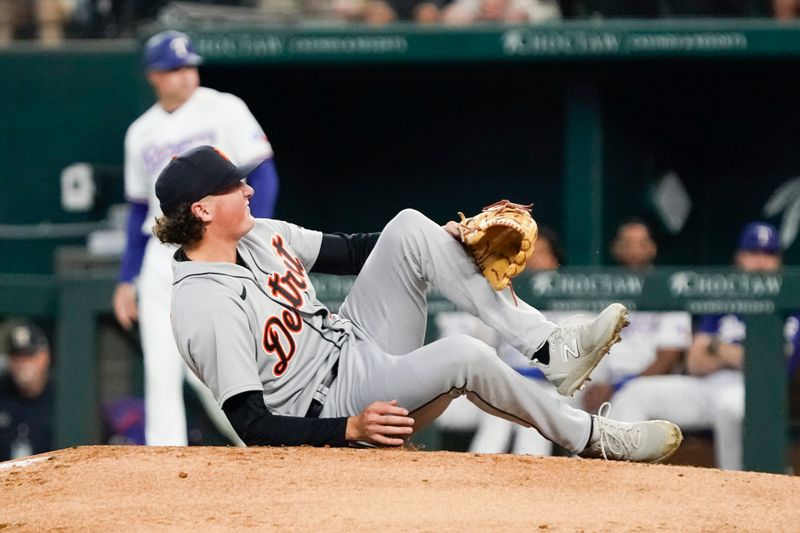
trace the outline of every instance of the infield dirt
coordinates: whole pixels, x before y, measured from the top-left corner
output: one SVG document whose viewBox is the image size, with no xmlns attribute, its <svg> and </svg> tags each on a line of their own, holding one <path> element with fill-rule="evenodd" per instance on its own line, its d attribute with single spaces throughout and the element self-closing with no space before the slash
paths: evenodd
<svg viewBox="0 0 800 533">
<path fill-rule="evenodd" d="M 593 460 L 399 450 L 192 447 L 184 448 L 91 446 L 62 450 L 33 457 L 33 462 L 0 464 L 0 530 L 41 531 L 265 530 L 288 531 L 739 531 L 797 531 L 800 520 L 800 481 L 798 477 L 665 465 L 644 465 Z"/>
</svg>

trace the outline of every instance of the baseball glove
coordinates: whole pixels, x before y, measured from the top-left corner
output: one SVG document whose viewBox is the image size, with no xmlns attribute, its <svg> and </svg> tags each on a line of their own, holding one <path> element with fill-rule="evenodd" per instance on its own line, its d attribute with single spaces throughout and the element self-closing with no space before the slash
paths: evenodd
<svg viewBox="0 0 800 533">
<path fill-rule="evenodd" d="M 532 205 L 515 204 L 507 200 L 502 200 L 496 203 L 483 208 L 482 212 L 468 219 L 459 211 L 460 220 L 459 229 L 462 242 L 472 254 L 480 270 L 495 290 L 499 291 L 505 289 L 514 277 L 524 270 L 527 260 L 534 251 L 534 244 L 538 235 L 538 226 L 530 214 Z"/>
</svg>

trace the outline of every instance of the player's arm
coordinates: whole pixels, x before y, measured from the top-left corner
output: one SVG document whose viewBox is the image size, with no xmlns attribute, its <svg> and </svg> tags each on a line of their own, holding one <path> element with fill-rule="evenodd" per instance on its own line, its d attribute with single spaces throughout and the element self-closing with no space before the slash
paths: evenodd
<svg viewBox="0 0 800 533">
<path fill-rule="evenodd" d="M 684 350 L 680 348 L 659 348 L 656 353 L 656 359 L 638 375 L 642 376 L 657 375 L 670 374 L 683 357 Z"/>
<path fill-rule="evenodd" d="M 708 333 L 697 333 L 687 355 L 687 369 L 690 374 L 697 375 L 706 375 L 723 368 L 742 368 L 744 349 L 740 344 L 720 342 L 716 336 Z"/>
<path fill-rule="evenodd" d="M 403 437 L 409 436 L 413 430 L 413 419 L 407 417 L 409 411 L 398 406 L 396 401 L 371 403 L 359 416 L 332 418 L 309 418 L 272 415 L 264 404 L 262 394 L 258 391 L 250 391 L 235 395 L 223 403 L 223 410 L 242 441 L 249 446 L 291 446 L 304 445 L 344 447 L 353 442 L 366 442 L 379 445 L 398 446 L 404 443 Z"/>
<path fill-rule="evenodd" d="M 129 201 L 130 209 L 127 222 L 126 235 L 126 244 L 122 260 L 116 288 L 113 297 L 114 314 L 120 324 L 126 329 L 130 329 L 138 316 L 135 292 L 133 281 L 140 271 L 148 238 L 141 230 L 148 212 L 147 202 Z"/>
<path fill-rule="evenodd" d="M 348 445 L 345 435 L 347 418 L 309 418 L 273 415 L 269 412 L 264 403 L 262 393 L 258 391 L 251 391 L 238 394 L 225 401 L 222 408 L 237 433 L 244 443 L 249 446 L 295 446 L 302 445 L 343 447 Z"/>
<path fill-rule="evenodd" d="M 318 256 L 310 272 L 340 275 L 357 275 L 363 266 L 378 240 L 380 233 L 367 233 L 355 234 L 334 233 L 330 234 L 323 234 Z"/>
</svg>

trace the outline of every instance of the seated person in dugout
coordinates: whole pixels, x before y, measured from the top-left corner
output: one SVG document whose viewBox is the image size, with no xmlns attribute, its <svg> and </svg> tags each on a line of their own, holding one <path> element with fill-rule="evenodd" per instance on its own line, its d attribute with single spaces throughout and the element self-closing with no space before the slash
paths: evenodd
<svg viewBox="0 0 800 533">
<path fill-rule="evenodd" d="M 157 179 L 156 191 L 164 216 L 158 219 L 154 232 L 162 242 L 175 244 L 172 327 L 180 352 L 190 368 L 210 389 L 246 445 L 398 446 L 440 414 L 453 398 L 464 395 L 483 410 L 526 427 L 535 427 L 548 439 L 581 456 L 658 463 L 675 452 L 683 438 L 678 426 L 666 421 L 623 423 L 575 409 L 560 398 L 544 394 L 501 360 L 490 346 L 468 336 L 452 336 L 423 346 L 427 288 L 436 289 L 462 310 L 477 316 L 537 365 L 563 395 L 573 395 L 614 342 L 627 322 L 627 310 L 621 304 L 612 304 L 592 320 L 559 327 L 526 303 L 514 300 L 510 292 L 493 290 L 459 240 L 456 222 L 441 226 L 412 209 L 403 210 L 378 234 L 322 234 L 283 221 L 252 218 L 248 205 L 254 190 L 243 182 L 254 166 L 235 167 L 219 150 L 205 145 L 173 158 Z M 338 314 L 333 314 L 317 300 L 309 272 L 358 276 Z"/>
</svg>

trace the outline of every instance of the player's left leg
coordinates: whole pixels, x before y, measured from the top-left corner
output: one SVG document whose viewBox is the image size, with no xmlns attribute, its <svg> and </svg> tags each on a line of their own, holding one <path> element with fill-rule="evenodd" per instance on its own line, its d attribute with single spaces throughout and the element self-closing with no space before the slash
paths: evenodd
<svg viewBox="0 0 800 533">
<path fill-rule="evenodd" d="M 517 307 L 508 293 L 494 291 L 477 269 L 475 263 L 458 242 L 434 222 L 416 211 L 407 209 L 402 211 L 387 224 L 341 309 L 341 314 L 355 323 L 383 349 L 393 354 L 403 354 L 420 347 L 424 341 L 427 312 L 426 294 L 429 287 L 439 291 L 459 308 L 480 318 L 504 337 L 511 339 L 516 347 L 524 347 L 524 353 L 533 354 L 557 326 L 546 320 L 541 313 L 523 302 Z"/>
<path fill-rule="evenodd" d="M 383 349 L 394 354 L 408 353 L 423 344 L 427 312 L 426 294 L 429 288 L 439 292 L 460 309 L 478 317 L 521 353 L 530 358 L 540 359 L 544 373 L 563 395 L 572 395 L 619 337 L 619 332 L 627 323 L 627 310 L 619 304 L 612 304 L 593 320 L 561 326 L 548 321 L 540 312 L 519 299 L 513 299 L 509 291 L 498 292 L 492 289 L 462 245 L 437 224 L 417 211 L 406 209 L 387 224 L 342 307 L 341 314 L 359 327 Z M 537 353 L 548 340 L 550 349 Z"/>
<path fill-rule="evenodd" d="M 402 211 L 387 224 L 342 307 L 341 315 L 353 321 L 383 349 L 394 354 L 403 354 L 420 347 L 424 340 L 427 315 L 426 295 L 429 288 L 440 292 L 460 309 L 480 318 L 526 355 L 532 355 L 557 327 L 545 319 L 540 312 L 521 301 L 517 306 L 508 292 L 495 292 L 478 270 L 473 260 L 458 242 L 438 225 L 417 211 L 407 209 Z"/>
<path fill-rule="evenodd" d="M 183 382 L 184 364 L 178 351 L 173 337 L 169 313 L 170 301 L 170 281 L 162 282 L 157 274 L 145 269 L 139 281 L 139 317 L 145 376 L 145 437 L 147 445 L 174 446 L 185 446 L 188 442 L 186 420 L 182 386 Z"/>
</svg>

